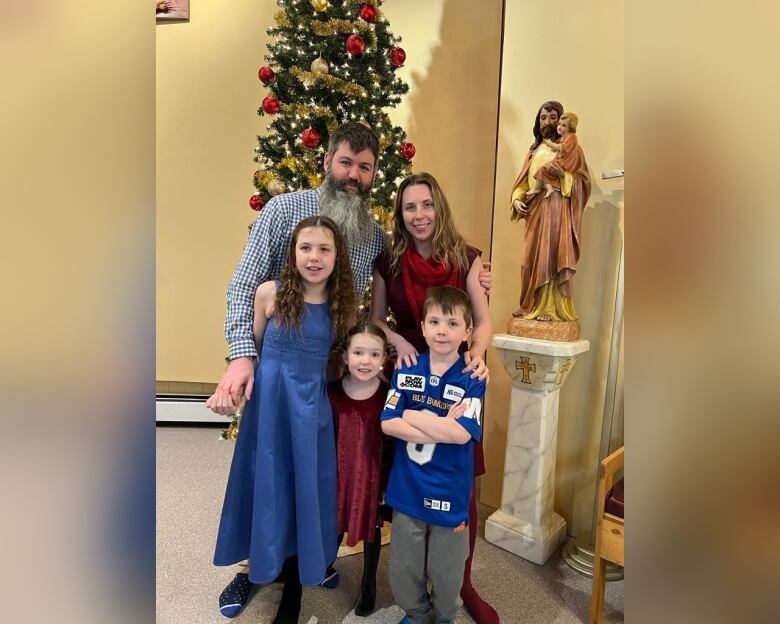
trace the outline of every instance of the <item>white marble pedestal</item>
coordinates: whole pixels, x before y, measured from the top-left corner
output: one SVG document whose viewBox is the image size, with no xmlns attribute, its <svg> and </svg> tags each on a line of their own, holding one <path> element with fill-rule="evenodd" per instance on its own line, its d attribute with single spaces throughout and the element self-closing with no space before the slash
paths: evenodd
<svg viewBox="0 0 780 624">
<path fill-rule="evenodd" d="M 589 350 L 589 341 L 555 342 L 500 334 L 494 336 L 493 342 L 512 381 L 512 387 L 501 508 L 486 519 L 485 536 L 487 541 L 538 564 L 544 564 L 564 539 L 566 525 L 565 520 L 553 510 L 555 469 L 557 449 L 558 400 L 560 391 L 578 355 Z"/>
</svg>

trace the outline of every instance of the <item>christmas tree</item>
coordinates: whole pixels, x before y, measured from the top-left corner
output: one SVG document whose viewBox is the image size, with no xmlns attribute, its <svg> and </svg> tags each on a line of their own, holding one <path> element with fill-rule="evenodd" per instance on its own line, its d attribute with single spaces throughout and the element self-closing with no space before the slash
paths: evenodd
<svg viewBox="0 0 780 624">
<path fill-rule="evenodd" d="M 363 121 L 378 134 L 380 149 L 372 195 L 372 213 L 387 232 L 390 228 L 393 198 L 399 179 L 411 173 L 411 160 L 415 153 L 414 144 L 407 142 L 404 129 L 391 123 L 386 110 L 398 104 L 409 88 L 394 72 L 403 65 L 406 55 L 400 46 L 401 38 L 393 35 L 381 10 L 382 0 L 278 0 L 279 8 L 274 17 L 276 25 L 267 30 L 273 40 L 257 77 L 269 89 L 257 113 L 270 119 L 267 136 L 259 136 L 254 159 L 260 165 L 254 176 L 255 193 L 249 197 L 249 207 L 259 211 L 272 196 L 285 192 L 319 187 L 323 174 L 322 164 L 330 133 L 345 121 Z M 221 435 L 226 439 L 238 438 L 240 411 Z M 359 312 L 364 316 L 370 308 L 368 292 Z"/>
<path fill-rule="evenodd" d="M 267 30 L 273 41 L 268 45 L 267 64 L 260 68 L 257 76 L 269 90 L 257 114 L 269 118 L 268 135 L 258 137 L 255 159 L 260 165 L 254 176 L 256 191 L 250 198 L 250 206 L 257 211 L 273 196 L 284 192 L 319 187 L 323 175 L 322 164 L 330 133 L 345 121 L 363 121 L 379 135 L 380 150 L 372 198 L 372 212 L 387 231 L 392 214 L 392 198 L 400 178 L 410 173 L 414 146 L 406 141 L 405 130 L 392 124 L 386 110 L 398 104 L 409 88 L 395 73 L 405 60 L 405 53 L 399 45 L 402 40 L 392 34 L 387 20 L 381 11 L 382 0 L 279 0 L 274 26 Z"/>
</svg>

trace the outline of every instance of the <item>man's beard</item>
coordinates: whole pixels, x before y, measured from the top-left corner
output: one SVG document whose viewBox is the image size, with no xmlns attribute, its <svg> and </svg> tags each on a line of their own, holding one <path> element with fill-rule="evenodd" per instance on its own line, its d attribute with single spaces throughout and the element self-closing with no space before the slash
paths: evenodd
<svg viewBox="0 0 780 624">
<path fill-rule="evenodd" d="M 541 134 L 544 139 L 554 140 L 558 140 L 560 137 L 555 126 L 548 125 L 541 128 Z"/>
<path fill-rule="evenodd" d="M 344 189 L 345 184 L 336 179 L 331 172 L 327 172 L 325 178 L 320 187 L 320 214 L 329 217 L 338 225 L 350 248 L 356 245 L 367 243 L 370 239 L 373 231 L 372 224 L 373 219 L 370 214 L 370 197 L 371 187 L 362 187 L 358 182 L 359 192 L 355 193 Z"/>
</svg>

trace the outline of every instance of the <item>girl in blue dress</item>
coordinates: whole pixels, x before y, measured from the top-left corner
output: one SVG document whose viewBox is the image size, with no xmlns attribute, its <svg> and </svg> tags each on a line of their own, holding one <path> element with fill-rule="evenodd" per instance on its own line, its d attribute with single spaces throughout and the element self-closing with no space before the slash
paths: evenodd
<svg viewBox="0 0 780 624">
<path fill-rule="evenodd" d="M 254 391 L 244 409 L 230 471 L 218 533 L 214 564 L 231 565 L 249 559 L 249 581 L 253 584 L 268 584 L 281 575 L 285 586 L 274 624 L 297 623 L 301 605 L 302 585 L 316 586 L 323 580 L 328 564 L 335 560 L 337 549 L 336 504 L 336 464 L 332 409 L 326 393 L 326 368 L 333 341 L 343 339 L 354 319 L 355 294 L 347 247 L 335 223 L 325 216 L 304 218 L 294 230 L 286 263 L 279 282 L 264 282 L 256 291 L 253 330 L 260 355 L 255 374 Z"/>
</svg>

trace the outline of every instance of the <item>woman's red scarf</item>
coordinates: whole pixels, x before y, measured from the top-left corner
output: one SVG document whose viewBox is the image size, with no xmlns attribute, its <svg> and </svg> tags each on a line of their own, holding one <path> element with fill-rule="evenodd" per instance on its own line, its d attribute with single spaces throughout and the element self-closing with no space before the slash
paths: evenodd
<svg viewBox="0 0 780 624">
<path fill-rule="evenodd" d="M 425 259 L 412 247 L 407 247 L 401 256 L 400 266 L 405 294 L 418 328 L 422 318 L 422 309 L 429 288 L 437 286 L 450 286 L 460 288 L 460 272 L 457 266 L 446 269 L 443 264 L 431 258 Z"/>
</svg>

